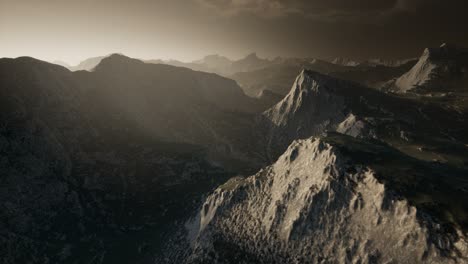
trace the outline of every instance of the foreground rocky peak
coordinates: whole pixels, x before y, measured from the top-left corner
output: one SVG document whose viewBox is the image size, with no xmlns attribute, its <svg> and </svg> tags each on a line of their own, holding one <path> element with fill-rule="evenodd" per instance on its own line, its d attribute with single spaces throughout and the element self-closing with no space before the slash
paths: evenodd
<svg viewBox="0 0 468 264">
<path fill-rule="evenodd" d="M 240 263 L 461 263 L 467 263 L 468 244 L 465 236 L 457 229 L 453 232 L 443 232 L 441 226 L 406 199 L 398 195 L 392 190 L 393 186 L 378 177 L 374 167 L 360 159 L 356 159 L 342 146 L 357 146 L 364 149 L 369 147 L 347 137 L 338 136 L 337 140 L 344 140 L 346 144 L 340 145 L 333 140 L 313 138 L 295 141 L 274 164 L 245 179 L 235 177 L 220 187 L 206 199 L 198 220 L 198 234 L 193 244 L 194 249 L 189 262 L 198 263 L 226 263 L 225 259 L 235 259 Z M 393 174 L 392 177 L 407 177 L 407 175 Z M 399 161 L 393 157 L 389 163 Z"/>
</svg>

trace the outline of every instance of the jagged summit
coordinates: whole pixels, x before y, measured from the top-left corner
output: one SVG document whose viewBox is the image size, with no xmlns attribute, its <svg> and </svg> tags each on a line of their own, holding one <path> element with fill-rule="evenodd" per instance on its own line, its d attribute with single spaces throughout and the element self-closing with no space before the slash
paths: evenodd
<svg viewBox="0 0 468 264">
<path fill-rule="evenodd" d="M 432 177 L 431 168 L 424 168 L 427 174 L 420 179 L 419 186 L 413 189 L 413 193 L 400 193 L 408 187 L 405 180 L 412 172 L 399 169 L 415 167 L 414 161 L 380 144 L 371 144 L 338 134 L 332 134 L 324 138 L 310 138 L 293 142 L 274 164 L 245 179 L 233 178 L 208 197 L 200 213 L 199 221 L 194 224 L 198 229 L 191 260 L 195 263 L 215 262 L 226 258 L 227 254 L 234 255 L 239 262 L 258 263 L 381 263 L 391 262 L 404 263 L 465 263 L 467 259 L 467 239 L 459 229 L 449 232 L 442 231 L 444 227 L 417 206 L 426 206 L 413 197 L 430 193 L 424 178 Z M 450 197 L 450 191 L 459 192 L 452 187 L 443 193 Z M 437 202 L 449 202 L 439 197 Z"/>
<path fill-rule="evenodd" d="M 343 106 L 343 102 L 342 98 L 333 96 L 331 93 L 337 88 L 346 83 L 335 78 L 312 71 L 303 69 L 296 79 L 290 91 L 287 96 L 271 109 L 264 113 L 275 125 L 284 126 L 297 118 L 313 113 L 321 120 L 334 119 L 337 112 L 341 112 Z"/>
<path fill-rule="evenodd" d="M 249 54 L 245 57 L 239 60 L 233 62 L 231 66 L 231 71 L 232 73 L 241 72 L 245 72 L 260 69 L 267 66 L 272 64 L 271 60 L 259 58 L 255 52 Z"/>
<path fill-rule="evenodd" d="M 267 145 L 269 150 L 270 160 L 274 160 L 293 140 L 305 138 L 312 136 L 318 136 L 327 131 L 336 131 L 338 125 L 344 121 L 351 110 L 347 108 L 346 98 L 343 94 L 341 90 L 349 89 L 359 93 L 350 83 L 322 74 L 304 69 L 297 77 L 289 93 L 279 102 L 274 106 L 262 114 L 266 123 L 268 139 Z"/>
<path fill-rule="evenodd" d="M 360 138 L 377 139 L 394 144 L 396 142 L 418 144 L 431 144 L 431 138 L 438 137 L 446 138 L 445 131 L 460 131 L 455 137 L 463 143 L 465 137 L 456 124 L 463 118 L 461 114 L 437 105 L 427 104 L 416 99 L 405 98 L 381 92 L 352 82 L 339 79 L 308 70 L 303 70 L 296 79 L 289 93 L 278 103 L 263 113 L 260 123 L 265 130 L 268 159 L 271 161 L 281 154 L 293 140 L 307 138 L 313 136 L 319 136 L 326 132 L 334 131 Z M 442 129 L 436 131 L 432 129 L 435 123 Z M 431 114 L 429 119 L 426 113 Z"/>
<path fill-rule="evenodd" d="M 466 73 L 468 68 L 468 50 L 451 44 L 444 44 L 437 48 L 426 48 L 415 66 L 409 71 L 396 80 L 394 86 L 389 90 L 397 92 L 414 92 L 418 93 L 439 92 L 444 92 L 462 89 L 466 89 L 467 79 Z"/>
</svg>

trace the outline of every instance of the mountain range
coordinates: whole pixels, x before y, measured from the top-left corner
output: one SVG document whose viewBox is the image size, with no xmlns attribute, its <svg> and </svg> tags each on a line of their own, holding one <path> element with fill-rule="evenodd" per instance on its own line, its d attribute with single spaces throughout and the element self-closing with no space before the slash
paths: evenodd
<svg viewBox="0 0 468 264">
<path fill-rule="evenodd" d="M 3 263 L 390 263 L 468 263 L 468 137 L 465 71 L 465 49 L 443 44 L 440 48 L 426 49 L 418 61 L 353 63 L 348 60 L 327 61 L 316 59 L 262 59 L 253 54 L 235 62 L 216 54 L 191 63 L 139 60 L 116 54 L 89 59 L 72 69 L 27 57 L 0 60 L 0 220 L 0 255 Z"/>
</svg>

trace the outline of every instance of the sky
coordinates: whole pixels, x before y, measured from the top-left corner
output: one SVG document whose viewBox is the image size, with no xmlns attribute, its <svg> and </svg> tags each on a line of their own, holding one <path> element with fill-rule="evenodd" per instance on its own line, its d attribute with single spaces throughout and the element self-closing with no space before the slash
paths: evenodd
<svg viewBox="0 0 468 264">
<path fill-rule="evenodd" d="M 327 59 L 335 57 L 345 57 L 360 60 L 371 58 L 398 59 L 419 56 L 425 47 L 435 47 L 446 42 L 468 47 L 468 1 L 464 0 L 0 0 L 0 57 L 30 56 L 48 61 L 61 60 L 73 65 L 86 58 L 114 53 L 122 53 L 128 56 L 145 59 L 176 59 L 184 61 L 195 60 L 209 54 L 220 54 L 235 60 L 255 51 L 261 57 L 309 57 Z"/>
</svg>

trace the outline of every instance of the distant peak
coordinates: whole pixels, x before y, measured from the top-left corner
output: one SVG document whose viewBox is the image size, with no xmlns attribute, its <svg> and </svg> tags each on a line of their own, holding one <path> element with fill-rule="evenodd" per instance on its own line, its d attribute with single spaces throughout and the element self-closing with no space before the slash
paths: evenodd
<svg viewBox="0 0 468 264">
<path fill-rule="evenodd" d="M 440 48 L 456 48 L 457 46 L 451 43 L 444 43 L 440 45 Z"/>
<path fill-rule="evenodd" d="M 1 60 L 9 61 L 30 66 L 41 67 L 46 67 L 49 69 L 56 69 L 65 70 L 69 71 L 65 67 L 52 63 L 45 61 L 40 60 L 32 57 L 26 56 L 20 56 L 22 57 L 12 58 L 1 58 Z"/>
<path fill-rule="evenodd" d="M 201 61 L 207 62 L 208 61 L 215 61 L 230 62 L 230 61 L 227 57 L 219 55 L 220 54 L 212 54 L 210 55 L 206 55 Z"/>
<path fill-rule="evenodd" d="M 210 54 L 205 56 L 204 55 L 204 59 L 213 58 L 223 58 L 225 57 L 218 54 Z"/>
<path fill-rule="evenodd" d="M 258 57 L 256 52 L 253 52 L 249 54 L 244 58 L 247 59 L 259 59 L 259 57 Z"/>
<path fill-rule="evenodd" d="M 109 55 L 105 58 L 102 60 L 111 59 L 131 59 L 131 58 L 126 56 L 121 53 L 113 53 Z"/>
<path fill-rule="evenodd" d="M 114 53 L 102 59 L 98 65 L 94 68 L 94 71 L 96 71 L 109 68 L 115 69 L 123 66 L 143 64 L 145 63 L 137 59 L 131 58 L 119 53 Z"/>
</svg>

